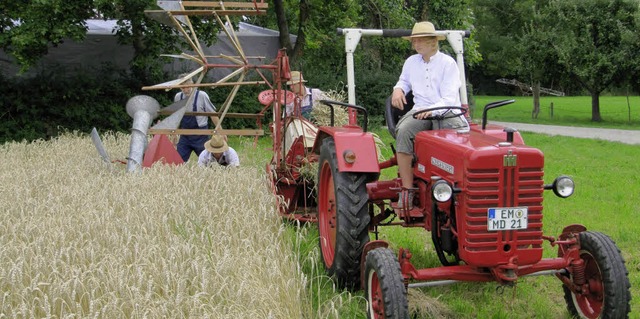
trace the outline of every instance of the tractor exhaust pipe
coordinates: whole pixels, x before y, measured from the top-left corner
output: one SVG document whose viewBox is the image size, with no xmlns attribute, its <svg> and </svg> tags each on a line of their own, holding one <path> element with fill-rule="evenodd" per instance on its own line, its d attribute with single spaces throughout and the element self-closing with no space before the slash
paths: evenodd
<svg viewBox="0 0 640 319">
<path fill-rule="evenodd" d="M 133 123 L 131 133 L 131 138 L 129 156 L 127 159 L 127 172 L 134 172 L 140 170 L 143 159 L 144 152 L 147 146 L 147 132 L 153 120 L 157 117 L 160 106 L 159 102 L 150 96 L 142 95 L 138 95 L 129 99 L 126 104 L 126 111 L 133 119 Z"/>
</svg>

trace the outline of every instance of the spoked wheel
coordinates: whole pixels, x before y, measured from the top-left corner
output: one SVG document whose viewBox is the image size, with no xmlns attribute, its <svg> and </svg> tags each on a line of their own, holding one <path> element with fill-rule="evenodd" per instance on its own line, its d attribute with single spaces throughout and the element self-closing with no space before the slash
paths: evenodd
<svg viewBox="0 0 640 319">
<path fill-rule="evenodd" d="M 352 289 L 358 287 L 360 278 L 360 259 L 365 244 L 369 242 L 368 227 L 370 220 L 368 212 L 368 198 L 366 190 L 366 183 L 375 178 L 375 174 L 339 172 L 336 156 L 335 143 L 333 139 L 327 137 L 323 142 L 320 152 L 318 180 L 318 221 L 320 240 L 320 245 L 323 261 L 329 275 L 334 277 L 340 286 Z"/>
<path fill-rule="evenodd" d="M 368 317 L 372 319 L 393 318 L 408 318 L 408 309 L 407 296 L 399 264 L 397 258 L 390 249 L 384 248 L 378 248 L 368 252 L 366 259 L 366 285 L 365 290 L 368 303 Z"/>
<path fill-rule="evenodd" d="M 630 311 L 630 304 L 631 296 L 629 290 L 630 284 L 624 260 L 614 242 L 607 236 L 601 233 L 585 231 L 580 233 L 580 242 L 581 246 L 580 255 L 585 265 L 585 285 L 583 285 L 583 293 L 575 293 L 563 285 L 568 310 L 574 316 L 580 318 L 627 318 Z"/>
</svg>

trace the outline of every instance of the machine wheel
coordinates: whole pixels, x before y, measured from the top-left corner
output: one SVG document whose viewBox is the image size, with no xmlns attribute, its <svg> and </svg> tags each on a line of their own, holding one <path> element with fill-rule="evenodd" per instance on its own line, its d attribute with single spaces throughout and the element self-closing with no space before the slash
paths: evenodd
<svg viewBox="0 0 640 319">
<path fill-rule="evenodd" d="M 585 231 L 579 234 L 581 247 L 580 256 L 584 261 L 586 285 L 588 292 L 584 294 L 573 293 L 569 288 L 563 285 L 568 310 L 574 316 L 580 318 L 627 318 L 630 311 L 630 304 L 631 296 L 629 291 L 630 285 L 624 259 L 622 257 L 619 250 L 613 241 L 607 236 L 598 232 Z"/>
<path fill-rule="evenodd" d="M 378 248 L 368 252 L 366 258 L 365 271 L 366 279 L 365 288 L 368 305 L 367 313 L 369 318 L 373 319 L 390 318 L 408 318 L 408 308 L 407 295 L 397 257 L 393 253 L 389 248 Z"/>
<path fill-rule="evenodd" d="M 339 172 L 336 156 L 335 143 L 331 137 L 323 140 L 320 152 L 318 180 L 318 221 L 320 240 L 320 247 L 324 264 L 329 275 L 334 277 L 340 286 L 352 289 L 359 287 L 360 277 L 360 261 L 364 246 L 369 240 L 368 227 L 370 220 L 368 209 L 368 198 L 366 190 L 366 183 L 377 176 L 371 174 Z"/>
</svg>

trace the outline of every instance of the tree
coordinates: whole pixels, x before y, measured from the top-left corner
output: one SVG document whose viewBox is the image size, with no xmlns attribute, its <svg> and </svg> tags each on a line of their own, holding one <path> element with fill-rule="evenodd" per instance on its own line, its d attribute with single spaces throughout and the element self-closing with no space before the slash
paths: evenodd
<svg viewBox="0 0 640 319">
<path fill-rule="evenodd" d="M 517 45 L 515 46 L 519 55 L 517 73 L 528 81 L 532 85 L 533 103 L 532 118 L 536 119 L 540 111 L 540 95 L 541 83 L 552 83 L 564 80 L 568 77 L 564 76 L 563 67 L 558 64 L 557 52 L 553 48 L 553 40 L 545 25 L 541 16 L 540 11 L 548 5 L 548 1 L 544 0 L 533 4 L 530 9 L 525 11 L 530 13 L 530 21 L 525 21 L 520 34 L 517 38 Z"/>
<path fill-rule="evenodd" d="M 418 5 L 425 9 L 424 1 L 402 0 L 275 0 L 273 6 L 275 14 L 251 18 L 252 23 L 280 31 L 281 47 L 287 48 L 291 58 L 290 62 L 293 69 L 304 71 L 306 78 L 313 79 L 314 85 L 327 88 L 335 88 L 346 81 L 345 37 L 336 33 L 337 28 L 389 29 L 410 29 L 420 16 Z M 370 107 L 370 114 L 381 114 L 384 102 L 397 78 L 404 60 L 412 51 L 409 42 L 398 38 L 362 37 L 354 57 L 356 72 L 356 95 L 360 97 L 358 103 Z M 428 5 L 437 27 L 441 29 L 472 29 L 472 16 L 468 6 L 468 0 L 431 0 Z M 477 62 L 480 58 L 473 39 L 466 39 L 465 44 L 465 55 L 467 63 Z M 288 40 L 289 32 L 297 34 L 296 46 L 292 48 Z"/>
<path fill-rule="evenodd" d="M 87 29 L 84 21 L 94 15 L 92 2 L 84 0 L 62 0 L 40 1 L 29 0 L 25 1 L 0 1 L 0 47 L 13 56 L 21 67 L 22 71 L 26 70 L 48 52 L 50 45 L 56 46 L 68 38 L 78 41 L 83 40 Z"/>
<path fill-rule="evenodd" d="M 138 80 L 145 81 L 158 76 L 162 71 L 162 65 L 168 61 L 158 58 L 161 53 L 175 53 L 185 47 L 174 30 L 145 16 L 144 9 L 155 8 L 155 0 L 63 0 L 39 1 L 29 0 L 27 4 L 17 1 L 0 1 L 0 47 L 13 56 L 24 71 L 33 65 L 43 56 L 47 54 L 50 46 L 55 46 L 68 39 L 81 42 L 85 37 L 87 30 L 85 20 L 99 16 L 105 19 L 118 19 L 116 33 L 121 43 L 133 45 L 134 57 L 131 64 L 131 71 Z M 218 29 L 217 24 L 202 18 L 196 17 L 192 19 L 198 32 L 200 40 L 209 44 L 214 40 Z"/>
<path fill-rule="evenodd" d="M 541 24 L 532 21 L 538 14 L 539 10 L 548 4 L 548 0 L 474 0 L 473 8 L 477 21 L 479 49 L 483 57 L 483 63 L 480 68 L 488 75 L 495 77 L 513 77 L 531 84 L 533 93 L 533 104 L 532 117 L 536 118 L 539 111 L 540 89 L 541 85 L 557 82 L 557 65 L 551 57 L 549 50 L 551 43 L 545 33 L 540 32 Z"/>
<path fill-rule="evenodd" d="M 473 31 L 470 38 L 465 40 L 464 44 L 465 54 L 465 61 L 469 66 L 473 66 L 482 60 L 482 58 L 478 51 L 478 44 L 475 38 L 475 33 L 473 29 L 474 23 L 474 17 L 471 7 L 472 0 L 430 0 L 426 1 L 422 0 L 406 0 L 407 6 L 414 9 L 414 17 L 415 21 L 429 21 L 433 22 L 437 29 L 446 30 L 468 30 Z"/>
<path fill-rule="evenodd" d="M 279 33 L 279 39 L 281 47 L 286 49 L 287 53 L 293 60 L 297 60 L 301 56 L 303 47 L 306 40 L 306 35 L 302 26 L 306 24 L 309 18 L 309 5 L 307 0 L 301 0 L 299 5 L 298 26 L 296 34 L 297 36 L 297 40 L 295 46 L 291 43 L 289 35 L 290 34 L 289 25 L 287 18 L 287 12 L 283 0 L 273 0 L 274 7 Z"/>
<path fill-rule="evenodd" d="M 286 49 L 292 65 L 299 65 L 303 56 L 307 56 L 312 51 L 317 52 L 320 47 L 327 48 L 333 48 L 341 43 L 335 41 L 337 27 L 354 27 L 359 18 L 357 1 L 353 0 L 342 1 L 338 0 L 273 0 L 273 6 L 274 14 L 269 14 L 265 16 L 251 17 L 250 21 L 255 24 L 272 29 L 277 29 L 280 33 L 280 46 Z M 289 38 L 290 33 L 296 35 L 296 41 L 293 45 Z"/>
<path fill-rule="evenodd" d="M 551 0 L 549 6 L 543 9 L 539 25 L 549 26 L 545 31 L 552 42 L 552 50 L 547 51 L 548 55 L 555 57 L 566 72 L 578 83 L 591 93 L 592 101 L 592 121 L 601 121 L 599 97 L 604 90 L 615 84 L 621 84 L 628 80 L 628 74 L 638 67 L 638 59 L 636 55 L 640 46 L 640 36 L 637 31 L 640 26 L 637 21 L 639 9 L 638 2 L 629 0 L 614 0 L 610 1 L 596 0 Z"/>
<path fill-rule="evenodd" d="M 132 45 L 134 49 L 134 56 L 131 63 L 131 71 L 138 80 L 146 82 L 162 76 L 162 67 L 168 60 L 159 58 L 160 54 L 167 53 L 177 53 L 187 49 L 186 42 L 182 40 L 178 32 L 171 27 L 158 22 L 146 16 L 144 10 L 156 8 L 155 0 L 95 0 L 97 10 L 107 19 L 118 19 L 116 33 L 121 43 Z M 199 40 L 209 45 L 216 39 L 216 34 L 219 29 L 216 22 L 212 19 L 200 18 L 196 16 L 188 17 L 194 25 Z"/>
</svg>

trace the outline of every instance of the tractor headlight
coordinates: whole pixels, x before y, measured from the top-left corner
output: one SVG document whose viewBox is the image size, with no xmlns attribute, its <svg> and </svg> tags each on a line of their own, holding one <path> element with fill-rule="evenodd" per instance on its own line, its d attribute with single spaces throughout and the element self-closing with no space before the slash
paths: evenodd
<svg viewBox="0 0 640 319">
<path fill-rule="evenodd" d="M 545 189 L 552 189 L 556 196 L 563 198 L 567 198 L 573 194 L 575 187 L 575 183 L 570 177 L 566 176 L 559 176 L 554 180 L 553 184 L 544 186 Z"/>
<path fill-rule="evenodd" d="M 452 186 L 444 180 L 438 180 L 433 184 L 432 189 L 432 195 L 435 200 L 439 202 L 446 202 L 450 200 L 452 196 L 453 192 Z"/>
</svg>

